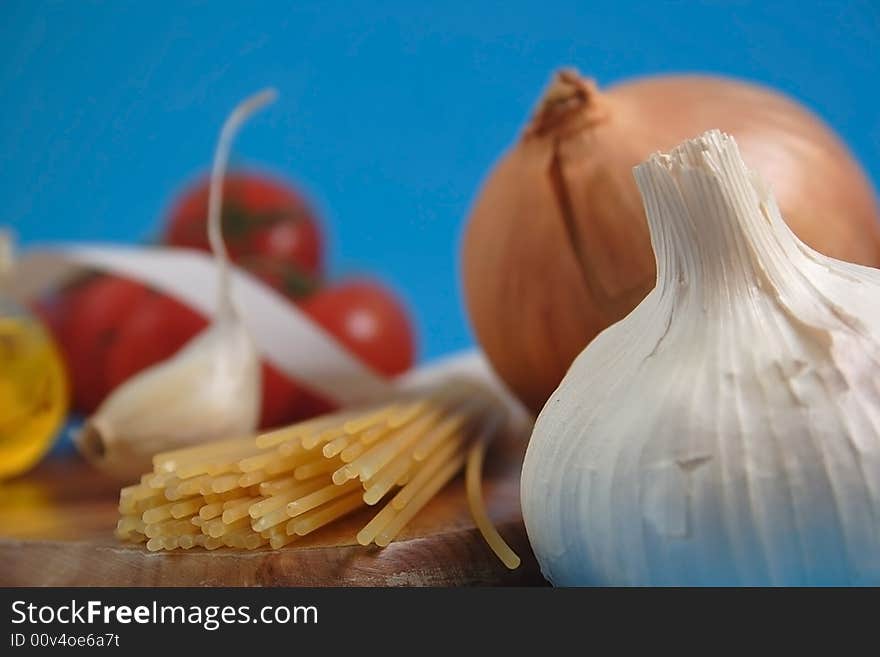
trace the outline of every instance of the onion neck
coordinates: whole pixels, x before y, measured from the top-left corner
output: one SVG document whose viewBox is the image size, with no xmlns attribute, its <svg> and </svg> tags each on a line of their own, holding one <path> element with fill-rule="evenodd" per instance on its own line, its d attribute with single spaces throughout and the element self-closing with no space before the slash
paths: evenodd
<svg viewBox="0 0 880 657">
<path fill-rule="evenodd" d="M 714 299 L 723 301 L 739 294 L 747 294 L 758 286 L 782 291 L 798 278 L 799 264 L 804 257 L 798 241 L 782 219 L 772 195 L 756 174 L 748 170 L 732 137 L 717 131 L 709 131 L 697 139 L 689 140 L 667 154 L 655 154 L 633 171 L 643 197 L 657 266 L 657 288 L 662 293 L 695 294 L 704 304 Z"/>
<path fill-rule="evenodd" d="M 623 318 L 647 295 L 653 282 L 653 272 L 646 272 L 640 267 L 610 283 L 601 276 L 591 249 L 599 248 L 591 244 L 596 237 L 585 232 L 586 228 L 572 197 L 572 179 L 567 179 L 567 171 L 571 175 L 571 154 L 566 155 L 565 144 L 591 131 L 608 118 L 608 105 L 593 80 L 587 79 L 572 69 L 563 69 L 556 73 L 544 95 L 525 133 L 523 141 L 534 141 L 549 158 L 546 173 L 567 240 L 585 288 L 595 307 L 601 311 L 604 320 L 608 325 Z"/>
<path fill-rule="evenodd" d="M 563 137 L 587 129 L 604 119 L 606 114 L 604 101 L 595 81 L 582 77 L 575 69 L 562 69 L 557 72 L 543 96 L 526 130 L 526 136 L 543 136 Z"/>
</svg>

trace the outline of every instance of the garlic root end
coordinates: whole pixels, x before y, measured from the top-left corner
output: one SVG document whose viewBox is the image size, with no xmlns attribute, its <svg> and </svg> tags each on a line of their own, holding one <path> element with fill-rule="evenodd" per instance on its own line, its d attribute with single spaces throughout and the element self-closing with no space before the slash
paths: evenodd
<svg viewBox="0 0 880 657">
<path fill-rule="evenodd" d="M 88 420 L 75 437 L 75 443 L 78 450 L 90 463 L 98 464 L 107 456 L 107 450 L 104 432 L 94 420 Z"/>
</svg>

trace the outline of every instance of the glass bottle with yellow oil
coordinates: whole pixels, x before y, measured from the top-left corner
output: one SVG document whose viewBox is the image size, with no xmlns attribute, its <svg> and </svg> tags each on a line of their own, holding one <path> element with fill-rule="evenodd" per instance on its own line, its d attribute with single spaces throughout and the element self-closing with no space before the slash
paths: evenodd
<svg viewBox="0 0 880 657">
<path fill-rule="evenodd" d="M 10 237 L 0 230 L 0 480 L 19 474 L 36 464 L 52 445 L 66 416 L 68 403 L 68 387 L 63 362 L 49 332 L 35 316 L 13 301 L 7 287 L 12 264 L 12 250 Z"/>
</svg>

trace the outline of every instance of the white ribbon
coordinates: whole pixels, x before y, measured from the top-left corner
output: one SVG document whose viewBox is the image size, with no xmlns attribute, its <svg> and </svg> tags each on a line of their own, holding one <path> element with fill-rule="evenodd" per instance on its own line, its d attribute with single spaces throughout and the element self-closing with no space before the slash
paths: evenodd
<svg viewBox="0 0 880 657">
<path fill-rule="evenodd" d="M 233 298 L 243 320 L 268 361 L 309 389 L 342 405 L 391 396 L 398 389 L 426 385 L 456 376 L 467 376 L 484 382 L 500 393 L 517 416 L 523 412 L 494 376 L 481 352 L 475 350 L 463 352 L 422 367 L 392 381 L 376 374 L 336 342 L 332 336 L 286 299 L 247 271 L 234 266 L 230 272 Z M 139 281 L 175 298 L 207 316 L 212 316 L 218 294 L 216 266 L 211 255 L 197 250 L 166 247 L 128 247 L 108 245 L 71 244 L 46 247 L 22 254 L 15 263 L 11 276 L 13 294 L 20 301 L 28 301 L 86 271 L 97 269 Z"/>
</svg>

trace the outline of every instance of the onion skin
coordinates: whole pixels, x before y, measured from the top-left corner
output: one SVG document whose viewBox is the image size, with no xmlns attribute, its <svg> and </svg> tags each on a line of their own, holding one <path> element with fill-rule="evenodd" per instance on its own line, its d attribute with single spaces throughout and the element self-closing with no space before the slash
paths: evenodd
<svg viewBox="0 0 880 657">
<path fill-rule="evenodd" d="M 631 169 L 656 151 L 667 151 L 684 140 L 714 128 L 735 136 L 745 160 L 770 182 L 787 223 L 804 242 L 827 256 L 869 266 L 880 267 L 880 215 L 872 186 L 844 145 L 820 120 L 798 104 L 773 91 L 747 83 L 706 76 L 664 76 L 631 81 L 600 92 L 593 82 L 568 69 L 558 72 L 522 136 L 494 167 L 474 207 L 464 235 L 462 260 L 465 300 L 476 335 L 497 373 L 530 409 L 539 410 L 559 383 L 573 360 L 600 331 L 627 315 L 655 285 L 655 266 L 643 207 Z"/>
</svg>

